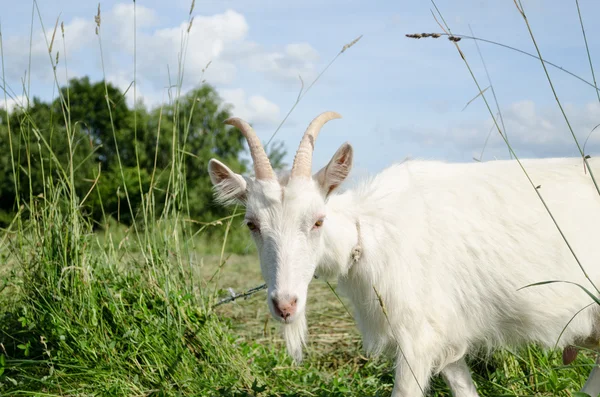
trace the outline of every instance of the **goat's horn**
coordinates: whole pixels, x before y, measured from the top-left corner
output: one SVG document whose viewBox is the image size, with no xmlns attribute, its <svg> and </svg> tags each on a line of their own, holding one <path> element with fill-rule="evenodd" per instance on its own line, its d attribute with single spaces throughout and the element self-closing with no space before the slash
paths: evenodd
<svg viewBox="0 0 600 397">
<path fill-rule="evenodd" d="M 239 129 L 247 140 L 250 152 L 254 165 L 256 179 L 262 180 L 275 179 L 275 176 L 271 164 L 259 139 L 252 127 L 248 123 L 241 119 L 236 117 L 231 117 L 224 121 L 225 124 L 232 125 Z"/>
<path fill-rule="evenodd" d="M 331 120 L 341 118 L 341 115 L 332 111 L 327 111 L 314 118 L 308 127 L 300 143 L 299 147 L 295 156 L 290 177 L 310 177 L 311 173 L 312 157 L 315 141 L 321 129 L 325 123 Z"/>
</svg>

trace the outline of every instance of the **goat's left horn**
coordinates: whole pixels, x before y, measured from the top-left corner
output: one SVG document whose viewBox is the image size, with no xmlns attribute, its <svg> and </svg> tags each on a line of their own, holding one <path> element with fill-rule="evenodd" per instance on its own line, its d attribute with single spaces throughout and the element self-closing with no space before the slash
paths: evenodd
<svg viewBox="0 0 600 397">
<path fill-rule="evenodd" d="M 254 165 L 256 179 L 262 180 L 275 179 L 275 175 L 267 155 L 258 137 L 252 127 L 242 119 L 234 117 L 224 120 L 224 124 L 233 125 L 239 129 L 247 140 L 250 152 Z"/>
<path fill-rule="evenodd" d="M 301 141 L 294 159 L 290 177 L 304 177 L 311 178 L 312 155 L 314 150 L 314 144 L 319 133 L 324 124 L 331 120 L 341 118 L 341 114 L 331 111 L 322 113 L 311 121 Z"/>
</svg>

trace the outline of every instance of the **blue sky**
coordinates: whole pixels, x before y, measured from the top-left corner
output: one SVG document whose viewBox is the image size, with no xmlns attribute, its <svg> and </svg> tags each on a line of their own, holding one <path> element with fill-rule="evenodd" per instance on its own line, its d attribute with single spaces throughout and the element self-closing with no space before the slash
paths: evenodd
<svg viewBox="0 0 600 397">
<path fill-rule="evenodd" d="M 462 109 L 478 92 L 454 45 L 446 39 L 406 39 L 405 33 L 441 32 L 431 13 L 431 1 L 370 1 L 346 0 L 290 2 L 222 0 L 196 2 L 187 52 L 184 89 L 191 89 L 205 77 L 234 108 L 233 113 L 252 122 L 261 139 L 266 142 L 296 100 L 300 87 L 299 74 L 308 86 L 345 44 L 362 34 L 362 40 L 339 57 L 302 100 L 276 137 L 287 145 L 289 164 L 306 125 L 319 113 L 328 109 L 340 112 L 344 118 L 327 123 L 317 141 L 314 168 L 322 166 L 345 140 L 355 147 L 355 174 L 375 172 L 407 156 L 452 161 L 471 161 L 480 154 L 493 122 L 481 98 Z M 539 61 L 491 44 L 479 43 L 505 120 L 506 132 L 519 157 L 578 156 L 578 151 L 555 101 Z M 137 0 L 137 48 L 138 94 L 148 106 L 156 106 L 164 99 L 168 81 L 167 64 L 173 76 L 177 68 L 177 54 L 186 26 L 191 0 Z M 524 0 L 523 4 L 543 57 L 588 80 L 592 80 L 574 0 Z M 437 4 L 455 34 L 469 34 L 470 25 L 475 35 L 535 53 L 528 31 L 512 0 L 439 0 Z M 102 78 L 99 44 L 93 30 L 97 1 L 49 0 L 38 2 L 42 20 L 50 36 L 57 17 L 64 21 L 69 77 L 88 75 L 95 81 Z M 133 79 L 133 1 L 101 1 L 102 25 L 101 33 L 106 76 L 124 90 Z M 28 66 L 32 2 L 0 1 L 6 82 L 20 95 L 21 79 Z M 577 136 L 583 141 L 592 128 L 600 122 L 600 104 L 593 88 L 552 67 L 548 69 Z M 31 94 L 49 100 L 53 95 L 51 66 L 36 12 L 33 27 Z M 600 6 L 596 0 L 579 0 L 593 60 L 600 64 L 600 27 L 595 22 Z M 473 40 L 461 40 L 460 45 L 483 88 L 489 85 Z M 497 132 L 492 133 L 482 159 L 507 158 L 508 152 Z M 58 39 L 52 52 L 60 51 L 59 78 L 62 84 L 65 80 L 63 44 Z M 600 129 L 589 140 L 586 151 L 593 155 L 600 150 Z M 494 107 L 490 89 L 484 93 Z M 210 60 L 211 64 L 203 76 L 201 70 Z"/>
</svg>

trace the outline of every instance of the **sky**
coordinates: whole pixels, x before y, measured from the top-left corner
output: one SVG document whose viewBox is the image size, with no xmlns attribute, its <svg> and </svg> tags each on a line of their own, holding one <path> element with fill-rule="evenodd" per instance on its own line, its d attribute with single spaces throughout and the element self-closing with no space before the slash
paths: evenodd
<svg viewBox="0 0 600 397">
<path fill-rule="evenodd" d="M 470 102 L 479 92 L 455 45 L 446 38 L 409 39 L 405 33 L 443 32 L 432 15 L 433 5 L 430 0 L 398 1 L 341 0 L 290 2 L 263 0 L 196 1 L 191 15 L 194 19 L 188 34 L 191 0 L 139 0 L 135 1 L 136 42 L 134 47 L 134 1 L 101 0 L 101 25 L 99 37 L 94 32 L 98 2 L 85 0 L 39 0 L 34 12 L 33 1 L 0 0 L 0 17 L 4 71 L 9 94 L 7 105 L 11 107 L 23 99 L 23 79 L 31 61 L 29 96 L 51 101 L 56 91 L 47 45 L 57 20 L 64 23 L 65 41 L 58 30 L 52 50 L 53 59 L 59 50 L 58 79 L 61 86 L 69 78 L 87 75 L 95 82 L 105 77 L 124 91 L 134 81 L 134 58 L 136 54 L 137 96 L 150 108 L 168 99 L 167 86 L 176 79 L 182 40 L 186 40 L 183 86 L 184 93 L 205 81 L 214 86 L 225 103 L 233 105 L 232 114 L 251 122 L 262 141 L 267 142 L 296 101 L 303 83 L 306 89 L 347 43 L 362 35 L 360 41 L 340 55 L 304 95 L 275 137 L 284 143 L 288 153 L 285 161 L 290 164 L 306 126 L 321 112 L 333 109 L 343 117 L 324 125 L 316 144 L 313 169 L 324 166 L 339 146 L 346 141 L 354 145 L 354 175 L 371 174 L 407 157 L 467 162 L 508 158 L 508 151 L 481 96 Z M 579 155 L 579 151 L 554 96 L 540 61 L 500 46 L 478 41 L 489 79 L 474 40 L 463 39 L 458 43 L 483 90 L 491 80 L 506 134 L 519 158 Z M 593 84 L 575 0 L 525 0 L 521 1 L 543 57 Z M 473 35 L 532 53 L 537 53 L 525 22 L 512 0 L 438 0 L 436 4 L 453 34 Z M 593 87 L 559 69 L 548 66 L 549 75 L 580 145 L 600 121 L 600 100 Z M 600 64 L 600 30 L 595 18 L 600 12 L 600 4 L 595 0 L 578 0 L 593 62 Z M 591 134 L 585 152 L 595 156 L 600 150 L 600 128 Z M 491 88 L 483 92 L 495 115 L 497 110 Z M 128 91 L 128 101 L 133 104 L 133 90 Z"/>
</svg>

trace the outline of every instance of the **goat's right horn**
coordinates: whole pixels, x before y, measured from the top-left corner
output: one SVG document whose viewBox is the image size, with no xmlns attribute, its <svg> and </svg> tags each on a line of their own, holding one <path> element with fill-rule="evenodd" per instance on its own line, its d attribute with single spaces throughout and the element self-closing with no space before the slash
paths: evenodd
<svg viewBox="0 0 600 397">
<path fill-rule="evenodd" d="M 295 156 L 290 177 L 306 177 L 310 178 L 311 174 L 312 156 L 314 148 L 314 143 L 321 129 L 325 123 L 331 120 L 341 118 L 341 115 L 332 111 L 327 111 L 316 117 L 309 125 L 300 143 L 299 147 Z"/>
<path fill-rule="evenodd" d="M 247 141 L 252 159 L 253 160 L 256 179 L 262 180 L 275 179 L 275 175 L 267 155 L 258 137 L 252 127 L 245 121 L 237 117 L 232 117 L 225 120 L 223 123 L 237 127 L 243 134 Z"/>
</svg>

